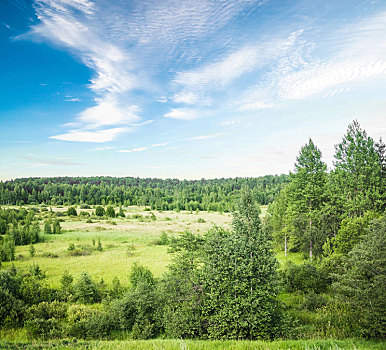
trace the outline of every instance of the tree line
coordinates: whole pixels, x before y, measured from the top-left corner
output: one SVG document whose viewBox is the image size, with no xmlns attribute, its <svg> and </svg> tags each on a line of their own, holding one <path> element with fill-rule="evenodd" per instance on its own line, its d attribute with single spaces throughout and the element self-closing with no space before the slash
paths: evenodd
<svg viewBox="0 0 386 350">
<path fill-rule="evenodd" d="M 263 177 L 251 178 L 246 178 L 199 180 L 158 179 L 126 177 L 122 178 L 108 177 L 67 177 L 45 178 L 21 178 L 10 181 L 0 182 L 0 204 L 5 205 L 43 204 L 50 205 L 73 205 L 78 204 L 101 205 L 121 205 L 126 206 L 133 205 L 150 206 L 152 210 L 188 210 L 233 211 L 238 197 L 242 188 L 246 187 L 252 189 L 257 200 L 261 204 L 268 204 L 272 202 L 288 179 L 288 175 L 268 175 Z"/>
</svg>

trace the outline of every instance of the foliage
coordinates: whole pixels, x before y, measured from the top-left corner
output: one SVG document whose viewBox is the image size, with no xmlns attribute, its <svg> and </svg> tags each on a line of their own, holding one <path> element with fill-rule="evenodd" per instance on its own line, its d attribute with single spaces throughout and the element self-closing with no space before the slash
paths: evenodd
<svg viewBox="0 0 386 350">
<path fill-rule="evenodd" d="M 380 219 L 374 220 L 368 228 L 366 234 L 361 242 L 353 248 L 348 257 L 346 269 L 334 285 L 341 298 L 352 307 L 353 313 L 356 315 L 362 330 L 365 336 L 385 338 L 386 334 L 385 323 L 386 325 L 386 302 L 384 296 L 384 290 L 386 283 L 386 215 L 383 215 Z"/>
<path fill-rule="evenodd" d="M 74 298 L 75 300 L 85 304 L 95 303 L 101 300 L 101 296 L 100 292 L 97 287 L 97 285 L 93 282 L 91 278 L 86 272 L 83 272 L 77 281 L 74 286 Z"/>
<path fill-rule="evenodd" d="M 43 203 L 51 205 L 68 204 L 73 205 L 78 204 L 85 205 L 133 205 L 150 206 L 149 210 L 191 210 L 232 211 L 242 188 L 247 187 L 254 191 L 254 196 L 260 204 L 267 204 L 273 201 L 275 197 L 287 180 L 287 175 L 268 175 L 263 177 L 253 178 L 245 178 L 201 180 L 151 179 L 144 179 L 129 177 L 122 178 L 104 177 L 68 177 L 46 178 L 31 178 L 17 179 L 10 181 L 0 182 L 0 204 Z"/>
<path fill-rule="evenodd" d="M 95 209 L 95 215 L 101 217 L 105 215 L 105 211 L 103 207 L 101 206 L 97 206 Z"/>
<path fill-rule="evenodd" d="M 67 215 L 70 216 L 77 216 L 77 212 L 75 208 L 76 207 L 69 207 L 67 211 Z"/>
<path fill-rule="evenodd" d="M 106 210 L 106 215 L 109 217 L 114 218 L 116 216 L 114 208 L 112 206 L 108 206 Z"/>
<path fill-rule="evenodd" d="M 207 330 L 209 338 L 251 339 L 262 338 L 270 338 L 273 334 L 276 306 L 277 284 L 276 266 L 277 262 L 271 249 L 269 238 L 261 231 L 259 214 L 260 210 L 253 199 L 250 191 L 246 191 L 241 198 L 238 206 L 238 210 L 234 215 L 233 232 L 228 232 L 221 230 L 212 230 L 208 235 L 204 246 L 205 254 L 205 260 L 203 271 L 204 290 L 206 294 L 203 311 L 208 323 Z"/>
<path fill-rule="evenodd" d="M 327 282 L 328 275 L 324 270 L 318 267 L 314 264 L 308 263 L 306 262 L 300 265 L 297 265 L 289 261 L 281 272 L 283 284 L 286 290 L 291 292 L 295 291 L 320 293 L 325 291 L 328 285 Z"/>
</svg>

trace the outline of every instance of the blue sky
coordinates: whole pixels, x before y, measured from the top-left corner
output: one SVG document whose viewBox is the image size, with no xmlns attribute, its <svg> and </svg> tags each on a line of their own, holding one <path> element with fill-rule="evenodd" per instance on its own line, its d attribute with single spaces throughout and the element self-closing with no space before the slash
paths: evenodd
<svg viewBox="0 0 386 350">
<path fill-rule="evenodd" d="M 311 137 L 323 153 L 325 161 L 332 167 L 334 147 L 341 139 L 349 123 L 356 118 L 372 138 L 386 137 L 386 1 L 218 0 L 1 0 L 0 9 L 0 179 L 33 176 L 84 176 L 97 175 L 186 178 L 190 179 L 278 174 L 290 172 L 300 148 Z"/>
</svg>

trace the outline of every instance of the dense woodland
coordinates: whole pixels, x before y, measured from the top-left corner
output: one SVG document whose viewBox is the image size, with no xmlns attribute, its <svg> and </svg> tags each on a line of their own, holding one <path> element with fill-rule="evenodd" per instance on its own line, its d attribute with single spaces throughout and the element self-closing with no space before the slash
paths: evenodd
<svg viewBox="0 0 386 350">
<path fill-rule="evenodd" d="M 169 338 L 234 339 L 310 338 L 316 337 L 337 338 L 357 337 L 385 339 L 386 303 L 384 296 L 386 281 L 386 171 L 385 144 L 374 141 L 354 120 L 336 149 L 334 167 L 329 172 L 320 151 L 311 139 L 300 150 L 293 175 L 249 179 L 188 181 L 97 178 L 21 179 L 1 184 L 2 203 L 22 203 L 112 204 L 145 204 L 157 209 L 158 203 L 168 203 L 167 209 L 178 208 L 180 202 L 185 210 L 207 209 L 218 200 L 220 204 L 215 210 L 234 209 L 232 227 L 229 231 L 217 226 L 203 235 L 186 232 L 176 237 L 164 238 L 174 259 L 165 274 L 157 280 L 146 267 L 136 265 L 128 273 L 130 288 L 123 288 L 117 278 L 110 287 L 92 280 L 86 271 L 75 282 L 70 270 L 61 277 L 61 288 L 53 289 L 47 285 L 43 269 L 35 264 L 29 271 L 9 270 L 0 272 L 0 324 L 5 329 L 24 326 L 33 337 L 121 338 L 148 339 L 162 336 Z M 54 232 L 60 234 L 60 224 L 53 214 L 44 224 L 44 232 L 40 232 L 38 219 L 33 210 L 2 209 L 0 213 L 0 225 L 2 241 L 2 260 L 13 260 L 14 244 L 30 244 L 33 255 L 33 244 Z M 290 261 L 280 267 L 274 252 L 304 252 L 304 261 L 296 264 Z M 106 209 L 97 205 L 95 215 L 119 216 L 111 205 Z M 258 203 L 270 203 L 278 191 L 278 196 L 269 206 L 267 216 L 261 221 Z M 76 215 L 76 211 L 69 209 L 66 215 Z M 189 207 L 192 202 L 198 205 Z"/>
<path fill-rule="evenodd" d="M 241 188 L 247 187 L 251 189 L 260 204 L 268 204 L 272 202 L 288 179 L 288 175 L 268 175 L 263 177 L 253 178 L 246 178 L 201 180 L 153 179 L 145 179 L 129 177 L 122 178 L 104 177 L 90 177 L 36 178 L 17 179 L 12 181 L 0 182 L 0 204 L 6 205 L 13 204 L 19 205 L 28 204 L 69 205 L 86 203 L 92 205 L 96 204 L 105 205 L 111 204 L 128 206 L 133 205 L 149 206 L 153 209 L 160 210 L 195 210 L 230 211 L 234 210 L 234 205 L 240 192 Z"/>
</svg>

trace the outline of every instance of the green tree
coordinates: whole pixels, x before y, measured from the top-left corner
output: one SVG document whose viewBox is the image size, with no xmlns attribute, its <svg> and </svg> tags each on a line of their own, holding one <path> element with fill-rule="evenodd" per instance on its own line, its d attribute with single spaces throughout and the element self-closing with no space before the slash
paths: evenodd
<svg viewBox="0 0 386 350">
<path fill-rule="evenodd" d="M 52 222 L 51 220 L 47 220 L 44 224 L 44 233 L 47 234 L 52 234 Z"/>
<path fill-rule="evenodd" d="M 78 280 L 74 286 L 74 296 L 75 300 L 79 301 L 79 302 L 87 304 L 99 302 L 101 298 L 101 296 L 96 284 L 92 280 L 87 272 L 82 272 Z"/>
<path fill-rule="evenodd" d="M 67 215 L 70 216 L 77 216 L 77 212 L 75 208 L 73 207 L 69 207 L 67 211 Z"/>
<path fill-rule="evenodd" d="M 260 210 L 254 200 L 250 191 L 246 191 L 242 195 L 238 208 L 234 215 L 232 232 L 221 230 L 213 230 L 208 234 L 204 247 L 206 257 L 203 269 L 203 280 L 206 297 L 204 303 L 203 312 L 207 320 L 208 326 L 207 330 L 209 338 L 252 339 L 272 337 L 275 319 L 277 288 L 277 262 L 271 247 L 270 238 L 261 231 Z"/>
<path fill-rule="evenodd" d="M 366 211 L 374 210 L 380 212 L 385 205 L 385 179 L 383 170 L 383 166 L 381 157 L 384 157 L 384 148 L 377 146 L 372 138 L 367 135 L 366 131 L 362 129 L 356 120 L 348 126 L 347 132 L 344 136 L 342 142 L 335 146 L 335 160 L 334 164 L 335 168 L 331 175 L 331 190 L 335 203 L 336 210 L 341 213 L 342 218 L 349 217 L 358 217 L 363 216 Z"/>
<path fill-rule="evenodd" d="M 316 242 L 320 253 L 324 241 L 323 237 L 320 237 L 321 230 L 320 229 L 320 212 L 326 197 L 327 172 L 326 174 L 327 166 L 323 161 L 321 152 L 315 145 L 310 138 L 309 142 L 301 148 L 300 153 L 295 164 L 295 173 L 292 175 L 288 193 L 290 212 L 291 212 L 293 228 L 298 237 L 298 240 L 304 251 L 308 250 L 311 261 L 313 257 L 313 247 Z"/>
<path fill-rule="evenodd" d="M 53 234 L 59 234 L 61 233 L 61 229 L 60 222 L 58 220 L 54 220 L 53 223 Z"/>
<path fill-rule="evenodd" d="M 119 207 L 119 211 L 118 215 L 121 217 L 125 217 L 125 214 L 121 206 Z"/>
<path fill-rule="evenodd" d="M 29 250 L 31 258 L 32 257 L 34 257 L 36 252 L 36 250 L 33 244 L 31 242 Z"/>
<path fill-rule="evenodd" d="M 101 217 L 105 215 L 105 211 L 103 207 L 101 206 L 97 206 L 95 209 L 95 215 Z"/>
<path fill-rule="evenodd" d="M 367 229 L 367 232 L 362 241 L 357 245 L 353 249 L 349 254 L 345 272 L 339 277 L 334 285 L 339 296 L 351 306 L 353 314 L 352 319 L 357 321 L 361 326 L 363 334 L 368 337 L 374 337 L 385 338 L 386 334 L 385 323 L 386 325 L 386 300 L 384 295 L 386 282 L 386 214 L 379 219 L 374 220 Z"/>
<path fill-rule="evenodd" d="M 114 208 L 112 206 L 108 206 L 106 211 L 106 215 L 109 217 L 114 218 L 116 216 Z"/>
</svg>

